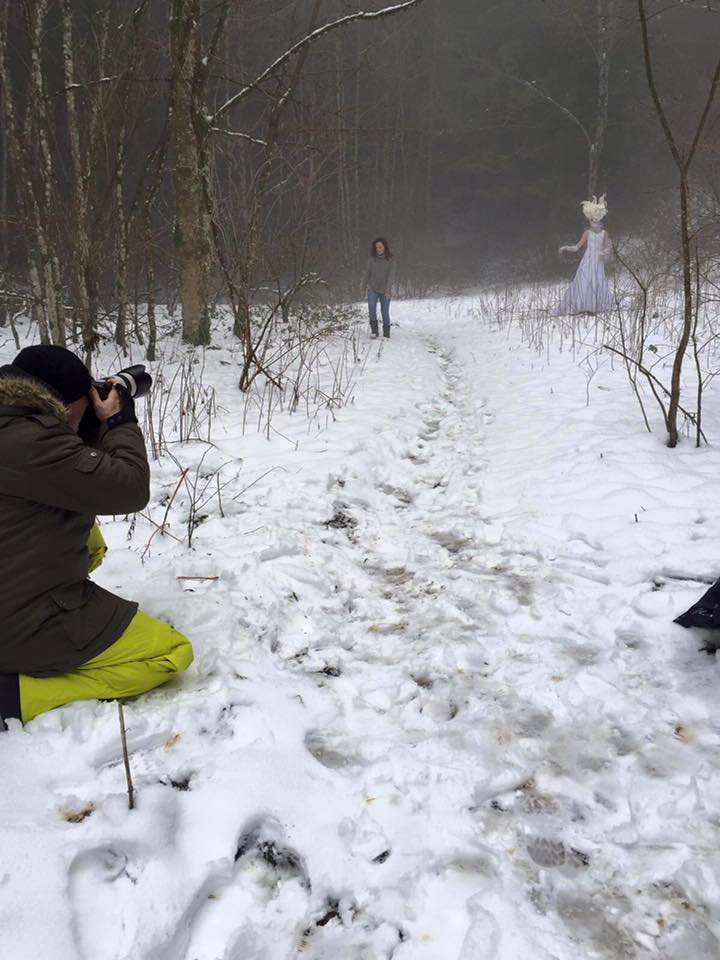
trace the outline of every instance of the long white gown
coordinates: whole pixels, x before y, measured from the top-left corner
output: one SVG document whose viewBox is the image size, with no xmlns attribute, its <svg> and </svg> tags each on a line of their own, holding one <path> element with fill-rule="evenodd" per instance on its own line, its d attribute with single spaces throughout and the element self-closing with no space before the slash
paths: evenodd
<svg viewBox="0 0 720 960">
<path fill-rule="evenodd" d="M 573 280 L 553 312 L 557 316 L 585 313 L 593 314 L 610 310 L 613 305 L 613 296 L 605 273 L 604 258 L 609 253 L 609 238 L 605 229 L 597 230 L 587 228 L 586 249 Z M 569 250 L 577 250 L 576 246 L 562 248 Z"/>
</svg>

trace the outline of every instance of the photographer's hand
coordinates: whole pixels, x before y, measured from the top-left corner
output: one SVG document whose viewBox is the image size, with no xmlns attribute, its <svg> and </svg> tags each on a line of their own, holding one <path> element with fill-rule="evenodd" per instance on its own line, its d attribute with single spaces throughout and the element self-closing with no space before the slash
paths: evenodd
<svg viewBox="0 0 720 960">
<path fill-rule="evenodd" d="M 92 387 L 89 394 L 96 417 L 103 424 L 122 410 L 124 403 L 123 397 L 114 385 L 105 400 L 102 400 L 95 387 Z"/>
</svg>

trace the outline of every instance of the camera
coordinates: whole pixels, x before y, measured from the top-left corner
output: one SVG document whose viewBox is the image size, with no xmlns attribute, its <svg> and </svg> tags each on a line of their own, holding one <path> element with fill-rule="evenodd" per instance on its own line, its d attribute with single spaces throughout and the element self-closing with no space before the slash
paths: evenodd
<svg viewBox="0 0 720 960">
<path fill-rule="evenodd" d="M 152 384 L 152 377 L 146 370 L 144 365 L 136 364 L 118 371 L 109 378 L 100 380 L 93 380 L 92 384 L 102 400 L 106 400 L 110 394 L 111 388 L 116 387 L 124 399 L 123 408 L 125 415 L 124 421 L 136 422 L 135 415 L 133 411 L 133 400 L 148 395 Z M 78 429 L 78 433 L 85 443 L 92 445 L 97 438 L 97 431 L 101 427 L 91 403 L 89 404 L 82 418 Z M 122 414 L 115 414 L 116 419 Z M 120 382 L 110 382 L 111 379 Z"/>
<path fill-rule="evenodd" d="M 93 385 L 102 400 L 106 400 L 112 387 L 117 386 L 123 389 L 133 399 L 142 398 L 149 393 L 152 383 L 152 377 L 146 370 L 145 366 L 141 364 L 136 364 L 117 372 L 104 380 L 94 380 Z M 110 382 L 111 378 L 119 380 L 120 384 Z"/>
</svg>

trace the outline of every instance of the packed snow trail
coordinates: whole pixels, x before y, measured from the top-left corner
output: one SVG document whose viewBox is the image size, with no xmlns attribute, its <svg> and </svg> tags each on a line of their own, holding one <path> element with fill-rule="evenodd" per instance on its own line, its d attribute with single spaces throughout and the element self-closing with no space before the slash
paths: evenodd
<svg viewBox="0 0 720 960">
<path fill-rule="evenodd" d="M 209 369 L 226 412 L 218 424 L 218 458 L 243 458 L 243 476 L 263 478 L 244 495 L 235 513 L 211 517 L 197 532 L 193 551 L 157 538 L 144 569 L 123 546 L 130 529 L 125 521 L 103 527 L 116 549 L 103 567 L 102 584 L 136 596 L 148 612 L 174 620 L 196 643 L 197 663 L 182 683 L 126 706 L 139 809 L 127 812 L 113 704 L 75 704 L 1 738 L 3 776 L 0 928 L 10 931 L 8 960 L 43 953 L 59 960 L 492 960 L 651 957 L 702 960 L 720 957 L 720 726 L 715 708 L 719 666 L 696 651 L 697 637 L 670 622 L 701 587 L 692 579 L 716 571 L 720 519 L 715 492 L 720 458 L 714 449 L 667 452 L 658 436 L 644 436 L 620 374 L 604 367 L 591 384 L 565 353 L 541 359 L 460 302 L 393 305 L 398 325 L 389 343 L 373 343 L 354 403 L 316 435 L 291 418 L 277 426 L 290 445 L 240 437 L 232 411 L 234 370 L 219 361 Z M 154 471 L 158 506 L 178 475 L 162 464 Z M 176 576 L 216 576 L 180 591 Z M 39 891 L 49 926 L 32 922 Z M 720 426 L 717 402 L 705 421 Z"/>
</svg>

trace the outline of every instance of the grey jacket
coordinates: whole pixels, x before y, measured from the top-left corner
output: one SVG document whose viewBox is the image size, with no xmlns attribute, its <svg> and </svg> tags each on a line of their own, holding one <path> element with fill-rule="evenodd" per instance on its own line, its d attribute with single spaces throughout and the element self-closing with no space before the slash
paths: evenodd
<svg viewBox="0 0 720 960">
<path fill-rule="evenodd" d="M 395 278 L 396 262 L 394 258 L 370 256 L 363 279 L 363 286 L 374 292 L 391 296 Z"/>
</svg>

